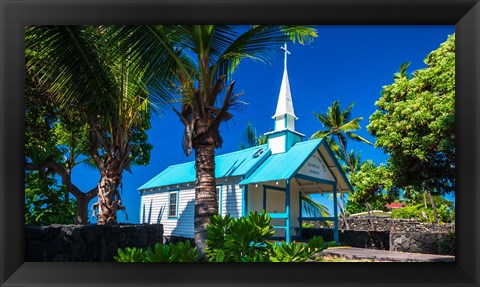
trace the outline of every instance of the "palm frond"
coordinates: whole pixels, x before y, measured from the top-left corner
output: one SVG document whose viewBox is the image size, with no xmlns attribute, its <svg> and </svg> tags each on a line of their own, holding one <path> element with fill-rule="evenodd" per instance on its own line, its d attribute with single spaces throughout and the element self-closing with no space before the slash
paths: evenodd
<svg viewBox="0 0 480 287">
<path fill-rule="evenodd" d="M 310 195 L 301 195 L 302 207 L 302 211 L 307 214 L 313 217 L 330 217 L 330 214 L 328 208 L 312 199 Z"/>
<path fill-rule="evenodd" d="M 96 32 L 94 27 L 78 26 L 40 26 L 29 26 L 26 30 L 26 48 L 37 52 L 27 59 L 26 65 L 27 69 L 37 71 L 41 80 L 47 83 L 51 91 L 56 97 L 58 104 L 67 110 L 76 107 L 88 106 L 89 108 L 86 112 L 97 114 L 102 111 L 104 116 L 108 117 L 107 107 L 110 107 L 116 103 L 115 98 L 116 93 L 114 79 L 106 62 L 100 57 L 101 51 L 99 46 L 94 40 L 92 34 Z"/>
<path fill-rule="evenodd" d="M 350 132 L 346 132 L 346 133 L 350 138 L 355 140 L 364 142 L 370 145 L 372 145 L 372 143 L 366 139 L 356 134 Z"/>
<path fill-rule="evenodd" d="M 309 43 L 313 38 L 317 36 L 316 31 L 313 27 L 308 26 L 290 25 L 279 26 L 273 25 L 263 26 L 259 25 L 246 30 L 240 35 L 233 40 L 218 58 L 216 64 L 212 66 L 212 73 L 215 79 L 223 75 L 227 75 L 227 80 L 231 76 L 239 64 L 241 59 L 247 58 L 256 61 L 267 63 L 271 62 L 274 56 L 280 54 L 279 46 L 285 42 L 297 39 L 302 44 L 306 42 Z M 232 39 L 227 37 L 231 35 L 229 35 L 220 29 L 216 35 L 225 37 L 225 43 Z"/>
</svg>

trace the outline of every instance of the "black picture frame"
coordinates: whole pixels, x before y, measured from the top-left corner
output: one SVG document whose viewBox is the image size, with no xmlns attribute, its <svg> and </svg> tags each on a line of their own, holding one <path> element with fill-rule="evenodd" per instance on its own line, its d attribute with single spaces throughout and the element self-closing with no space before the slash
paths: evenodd
<svg viewBox="0 0 480 287">
<path fill-rule="evenodd" d="M 455 1 L 438 0 L 374 1 L 345 0 L 329 1 L 236 0 L 128 1 L 94 1 L 0 0 L 1 37 L 0 42 L 1 129 L 0 172 L 0 286 L 255 286 L 479 286 L 479 217 L 479 148 L 480 50 L 480 5 L 478 1 L 467 0 Z M 456 122 L 457 158 L 456 263 L 330 263 L 248 264 L 122 264 L 114 263 L 41 263 L 25 262 L 23 191 L 24 121 L 22 110 L 24 99 L 24 24 L 150 24 L 154 23 L 199 24 L 278 24 L 282 23 L 321 24 L 403 24 L 407 25 L 430 24 L 456 24 Z"/>
</svg>

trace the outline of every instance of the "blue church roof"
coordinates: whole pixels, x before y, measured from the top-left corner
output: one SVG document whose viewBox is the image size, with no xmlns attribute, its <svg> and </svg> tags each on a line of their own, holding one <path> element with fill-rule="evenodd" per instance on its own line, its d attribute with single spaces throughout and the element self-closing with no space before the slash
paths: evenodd
<svg viewBox="0 0 480 287">
<path fill-rule="evenodd" d="M 322 140 L 323 139 L 316 139 L 297 143 L 290 148 L 287 152 L 272 155 L 267 158 L 251 175 L 240 182 L 240 185 L 244 185 L 252 183 L 258 183 L 276 180 L 289 179 L 302 167 L 306 160 L 310 158 L 310 157 L 319 146 Z"/>
<path fill-rule="evenodd" d="M 216 156 L 215 161 L 216 168 L 215 173 L 216 178 L 219 178 L 235 176 L 247 176 L 257 168 L 270 154 L 266 144 L 234 152 Z M 194 161 L 170 166 L 162 172 L 137 189 L 139 190 L 148 189 L 184 183 L 195 182 L 195 172 Z M 256 152 L 258 156 L 253 156 Z M 263 149 L 263 152 L 258 152 Z"/>
</svg>

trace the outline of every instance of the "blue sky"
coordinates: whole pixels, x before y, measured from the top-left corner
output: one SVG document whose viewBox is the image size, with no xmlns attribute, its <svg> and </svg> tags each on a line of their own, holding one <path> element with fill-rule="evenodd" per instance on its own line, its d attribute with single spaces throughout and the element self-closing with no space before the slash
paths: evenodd
<svg viewBox="0 0 480 287">
<path fill-rule="evenodd" d="M 296 130 L 306 135 L 305 140 L 322 127 L 312 112 L 324 113 L 334 100 L 339 100 L 342 108 L 346 108 L 355 101 L 352 117 L 364 117 L 360 124 L 362 128 L 357 133 L 373 143 L 375 139 L 366 130 L 370 116 L 376 109 L 374 103 L 380 97 L 382 86 L 391 84 L 395 73 L 403 62 L 407 61 L 411 62 L 408 73 L 425 67 L 424 58 L 455 32 L 454 26 L 317 26 L 318 37 L 309 45 L 289 44 L 288 71 L 295 113 L 297 117 Z M 250 120 L 259 135 L 273 128 L 272 117 L 275 111 L 283 70 L 283 54 L 279 53 L 275 60 L 268 64 L 247 60 L 243 60 L 233 77 L 236 81 L 236 91 L 244 93 L 241 100 L 247 104 L 233 111 L 234 119 L 221 126 L 221 132 L 224 142 L 223 147 L 217 150 L 216 155 L 238 150 L 242 139 L 242 134 Z M 137 188 L 170 165 L 194 160 L 194 156 L 186 157 L 182 150 L 183 125 L 170 109 L 166 109 L 161 115 L 152 117 L 152 128 L 148 131 L 149 141 L 153 146 L 150 164 L 146 166 L 137 166 L 132 168 L 133 174 L 124 172 L 122 198 L 129 217 L 128 222 L 121 210 L 118 215 L 119 222 L 139 223 L 140 197 Z M 89 190 L 97 184 L 99 176 L 98 171 L 78 166 L 73 170 L 72 177 L 74 183 L 84 191 Z M 362 160 L 370 159 L 379 164 L 386 161 L 388 157 L 383 151 L 364 144 L 349 141 L 348 150 L 361 151 Z M 317 200 L 331 208 L 332 204 L 326 197 L 318 196 Z M 90 204 L 96 201 L 96 197 Z"/>
</svg>

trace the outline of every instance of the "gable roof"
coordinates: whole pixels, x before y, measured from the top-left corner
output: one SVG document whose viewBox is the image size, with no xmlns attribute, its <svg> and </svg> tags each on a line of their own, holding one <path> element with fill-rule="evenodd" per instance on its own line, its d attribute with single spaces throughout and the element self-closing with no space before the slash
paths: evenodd
<svg viewBox="0 0 480 287">
<path fill-rule="evenodd" d="M 290 179 L 294 177 L 315 151 L 319 151 L 332 174 L 335 178 L 337 183 L 337 191 L 341 192 L 354 191 L 341 167 L 330 148 L 324 139 L 315 139 L 297 143 L 290 148 L 287 152 L 272 155 L 266 144 L 234 152 L 216 156 L 215 161 L 216 166 L 215 171 L 216 178 L 222 178 L 235 176 L 239 176 L 243 177 L 239 184 L 244 185 L 279 180 Z M 142 190 L 187 183 L 195 182 L 195 170 L 194 161 L 186 163 L 170 166 L 162 172 L 137 189 Z M 262 153 L 254 158 L 253 154 L 262 149 Z"/>
<path fill-rule="evenodd" d="M 219 178 L 235 176 L 247 176 L 254 170 L 271 154 L 266 144 L 217 156 L 215 158 L 215 174 L 216 178 Z M 140 187 L 139 186 L 138 190 L 148 189 L 191 182 L 195 182 L 195 161 L 170 166 Z M 259 155 L 253 158 L 254 153 L 263 148 L 263 152 Z"/>
<path fill-rule="evenodd" d="M 294 145 L 286 152 L 272 155 L 266 159 L 264 163 L 259 168 L 255 170 L 251 176 L 241 181 L 239 185 L 244 185 L 252 183 L 257 183 L 291 178 L 303 164 L 305 160 L 309 158 L 321 143 L 322 139 L 316 139 L 303 142 L 299 142 Z"/>
</svg>

